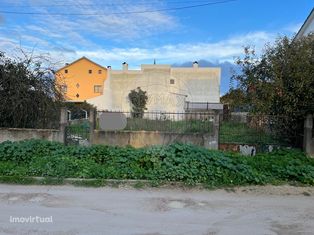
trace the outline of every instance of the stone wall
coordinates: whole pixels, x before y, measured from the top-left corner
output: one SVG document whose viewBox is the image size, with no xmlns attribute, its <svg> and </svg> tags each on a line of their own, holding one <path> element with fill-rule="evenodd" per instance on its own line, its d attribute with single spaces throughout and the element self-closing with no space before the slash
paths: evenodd
<svg viewBox="0 0 314 235">
<path fill-rule="evenodd" d="M 64 106 L 62 109 L 61 107 L 60 118 L 60 123 L 59 130 L 55 129 L 42 129 L 20 128 L 1 128 L 0 126 L 0 143 L 6 141 L 17 141 L 33 139 L 39 139 L 58 142 L 65 143 L 65 129 L 68 123 L 67 122 L 67 110 Z"/>
<path fill-rule="evenodd" d="M 125 146 L 130 145 L 137 148 L 142 147 L 154 145 L 165 145 L 170 144 L 175 142 L 186 143 L 192 144 L 205 147 L 212 149 L 218 149 L 217 141 L 214 136 L 198 133 L 194 134 L 176 133 L 165 132 L 153 131 L 106 131 L 94 130 L 93 134 L 93 138 L 92 144 L 97 144 L 119 146 Z"/>
<path fill-rule="evenodd" d="M 11 128 L 0 128 L 0 143 L 6 141 L 18 141 L 32 139 L 41 139 L 45 140 L 61 142 L 63 143 L 63 135 L 60 130 L 46 129 L 41 129 Z"/>
</svg>

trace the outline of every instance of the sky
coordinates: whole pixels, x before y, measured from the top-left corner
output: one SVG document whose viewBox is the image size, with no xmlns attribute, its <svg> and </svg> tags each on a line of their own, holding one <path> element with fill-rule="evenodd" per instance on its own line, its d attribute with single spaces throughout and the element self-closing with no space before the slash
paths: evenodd
<svg viewBox="0 0 314 235">
<path fill-rule="evenodd" d="M 167 0 L 69 0 L 0 0 L 0 51 L 6 52 L 10 56 L 17 52 L 19 48 L 48 56 L 60 67 L 81 57 L 85 56 L 104 66 L 110 65 L 115 69 L 120 69 L 122 64 L 125 60 L 131 69 L 138 69 L 142 63 L 153 63 L 154 59 L 160 64 L 181 64 L 191 61 L 203 60 L 218 65 L 224 63 L 233 63 L 234 59 L 242 54 L 244 46 L 249 45 L 254 46 L 259 53 L 265 44 L 273 42 L 277 37 L 285 35 L 292 36 L 297 32 L 314 6 L 314 0 Z"/>
</svg>

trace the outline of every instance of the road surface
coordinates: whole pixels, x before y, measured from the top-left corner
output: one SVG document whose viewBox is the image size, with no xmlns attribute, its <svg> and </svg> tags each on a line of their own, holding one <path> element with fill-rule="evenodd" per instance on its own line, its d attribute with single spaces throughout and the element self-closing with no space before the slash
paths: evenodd
<svg viewBox="0 0 314 235">
<path fill-rule="evenodd" d="M 0 189 L 0 234 L 32 234 L 57 235 L 92 234 L 121 235 L 187 235 L 246 234 L 263 235 L 280 234 L 284 235 L 295 234 L 314 234 L 314 188 L 306 188 L 286 186 L 245 187 L 233 189 L 224 189 L 212 191 L 152 188 L 144 189 L 120 188 L 87 188 L 68 186 L 25 186 L 7 185 L 1 184 Z"/>
</svg>

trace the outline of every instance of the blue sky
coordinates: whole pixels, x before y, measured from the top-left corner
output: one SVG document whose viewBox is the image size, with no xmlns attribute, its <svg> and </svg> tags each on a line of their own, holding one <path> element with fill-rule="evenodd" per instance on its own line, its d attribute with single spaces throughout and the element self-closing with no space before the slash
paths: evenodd
<svg viewBox="0 0 314 235">
<path fill-rule="evenodd" d="M 217 64 L 225 62 L 232 62 L 236 56 L 240 56 L 244 45 L 254 45 L 259 52 L 266 42 L 271 42 L 280 35 L 286 35 L 291 36 L 296 33 L 310 12 L 314 4 L 314 0 L 237 0 L 233 1 L 215 0 L 170 0 L 166 1 L 160 0 L 143 1 L 139 0 L 110 0 L 106 1 L 96 0 L 70 0 L 66 1 L 56 0 L 0 0 L 0 11 L 37 13 L 32 15 L 0 13 L 0 50 L 12 55 L 20 45 L 25 49 L 47 54 L 60 66 L 66 62 L 70 62 L 82 56 L 86 56 L 95 61 L 105 66 L 110 65 L 114 68 L 119 69 L 122 62 L 128 61 L 130 68 L 137 68 L 143 63 L 152 63 L 154 58 L 160 63 L 179 64 L 187 61 L 206 60 Z M 181 10 L 165 11 L 157 11 L 161 9 L 177 8 L 201 4 L 217 3 L 210 5 Z M 129 13 L 141 11 L 145 13 Z M 76 14 L 90 14 L 88 15 L 74 15 Z"/>
</svg>

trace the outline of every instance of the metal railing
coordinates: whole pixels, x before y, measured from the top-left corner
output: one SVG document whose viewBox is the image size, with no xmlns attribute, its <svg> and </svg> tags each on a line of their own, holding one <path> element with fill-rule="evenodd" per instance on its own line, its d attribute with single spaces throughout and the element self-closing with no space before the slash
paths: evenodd
<svg viewBox="0 0 314 235">
<path fill-rule="evenodd" d="M 193 113 L 193 109 L 195 111 L 200 111 L 200 110 L 204 111 L 221 110 L 223 109 L 223 104 L 219 103 L 200 102 L 192 102 L 186 101 L 184 105 L 184 109 L 187 111 L 192 111 Z"/>
<path fill-rule="evenodd" d="M 210 133 L 213 128 L 213 123 L 214 119 L 213 114 L 202 112 L 179 113 L 175 112 L 146 112 L 142 113 L 128 112 L 109 112 L 112 113 L 119 113 L 125 115 L 127 122 L 126 126 L 123 130 L 142 131 L 160 131 L 164 132 L 185 133 Z M 98 118 L 101 113 L 109 111 L 98 111 Z"/>
</svg>

